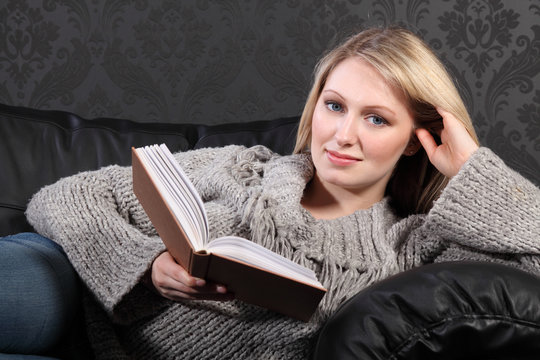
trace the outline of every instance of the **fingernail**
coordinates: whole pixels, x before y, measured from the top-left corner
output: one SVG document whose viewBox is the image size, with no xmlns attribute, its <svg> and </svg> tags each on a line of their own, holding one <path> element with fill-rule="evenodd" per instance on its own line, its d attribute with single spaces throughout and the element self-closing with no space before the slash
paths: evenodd
<svg viewBox="0 0 540 360">
<path fill-rule="evenodd" d="M 201 279 L 197 279 L 196 282 L 196 286 L 204 286 L 206 282 L 204 281 L 206 280 Z"/>
<path fill-rule="evenodd" d="M 226 287 L 224 286 L 217 286 L 216 291 L 220 293 L 226 293 L 227 291 Z"/>
</svg>

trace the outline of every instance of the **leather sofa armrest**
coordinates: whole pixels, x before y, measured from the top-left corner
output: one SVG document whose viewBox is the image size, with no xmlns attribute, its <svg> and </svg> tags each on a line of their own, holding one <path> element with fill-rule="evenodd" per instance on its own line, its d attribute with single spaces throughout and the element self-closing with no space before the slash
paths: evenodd
<svg viewBox="0 0 540 360">
<path fill-rule="evenodd" d="M 467 262 L 453 262 L 424 266 L 401 273 L 365 289 L 345 303 L 329 320 L 321 331 L 316 347 L 314 359 L 367 360 L 384 359 L 537 359 L 540 349 L 540 278 L 517 269 L 495 263 Z"/>
</svg>

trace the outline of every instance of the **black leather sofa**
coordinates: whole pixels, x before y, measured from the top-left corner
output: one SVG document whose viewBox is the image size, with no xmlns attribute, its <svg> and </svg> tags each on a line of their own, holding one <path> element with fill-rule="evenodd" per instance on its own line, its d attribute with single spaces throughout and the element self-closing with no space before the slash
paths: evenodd
<svg viewBox="0 0 540 360">
<path fill-rule="evenodd" d="M 431 264 L 404 272 L 368 287 L 344 304 L 326 324 L 320 334 L 315 350 L 315 360 L 331 359 L 350 360 L 386 360 L 411 359 L 447 360 L 480 359 L 485 360 L 540 359 L 540 281 L 538 277 L 500 264 L 473 262 L 450 262 L 439 264 Z"/>
<path fill-rule="evenodd" d="M 430 265 L 399 274 L 366 289 L 350 300 L 331 318 L 323 329 L 315 347 L 314 359 L 540 359 L 540 281 L 537 277 L 505 266 L 490 264 L 460 262 Z M 26 108 L 0 105 L 0 236 L 32 230 L 25 220 L 24 213 L 28 199 L 40 188 L 65 176 L 115 163 L 129 166 L 131 146 L 158 143 L 165 143 L 174 151 L 235 143 L 248 145 L 263 144 L 282 154 L 290 153 L 294 143 L 298 117 L 213 126 L 189 124 L 172 124 L 140 123 L 118 119 L 99 119 L 87 120 L 67 112 L 34 110 Z M 64 343 L 55 353 L 66 358 L 88 358 L 87 344 L 67 333 Z M 84 334 L 84 328 L 73 334 Z"/>
<path fill-rule="evenodd" d="M 0 104 L 0 163 L 2 167 L 0 177 L 0 236 L 31 230 L 24 217 L 24 210 L 31 195 L 45 185 L 53 183 L 60 178 L 83 171 L 96 169 L 112 164 L 131 165 L 131 147 L 165 142 L 173 152 L 212 146 L 222 146 L 230 144 L 243 144 L 247 146 L 262 144 L 281 154 L 291 153 L 294 145 L 298 117 L 284 118 L 270 121 L 217 125 L 140 123 L 122 119 L 103 118 L 88 120 L 71 113 L 60 111 L 46 111 Z"/>
</svg>

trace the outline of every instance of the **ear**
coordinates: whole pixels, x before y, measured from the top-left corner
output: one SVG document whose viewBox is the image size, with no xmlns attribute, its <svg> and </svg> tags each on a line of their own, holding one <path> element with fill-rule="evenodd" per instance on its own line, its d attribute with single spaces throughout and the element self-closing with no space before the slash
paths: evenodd
<svg viewBox="0 0 540 360">
<path fill-rule="evenodd" d="M 421 144 L 417 137 L 415 133 L 413 133 L 408 144 L 403 153 L 403 155 L 407 156 L 411 156 L 415 155 L 420 148 Z"/>
</svg>

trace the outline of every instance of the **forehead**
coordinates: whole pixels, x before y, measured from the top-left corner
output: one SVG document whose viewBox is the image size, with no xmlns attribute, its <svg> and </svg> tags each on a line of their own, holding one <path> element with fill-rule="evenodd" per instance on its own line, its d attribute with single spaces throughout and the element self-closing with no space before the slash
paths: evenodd
<svg viewBox="0 0 540 360">
<path fill-rule="evenodd" d="M 323 89 L 333 87 L 337 87 L 354 92 L 356 90 L 360 90 L 369 87 L 372 93 L 379 93 L 386 97 L 392 97 L 399 98 L 400 102 L 404 100 L 400 90 L 391 85 L 375 67 L 359 57 L 350 57 L 340 62 L 329 74 Z"/>
</svg>

